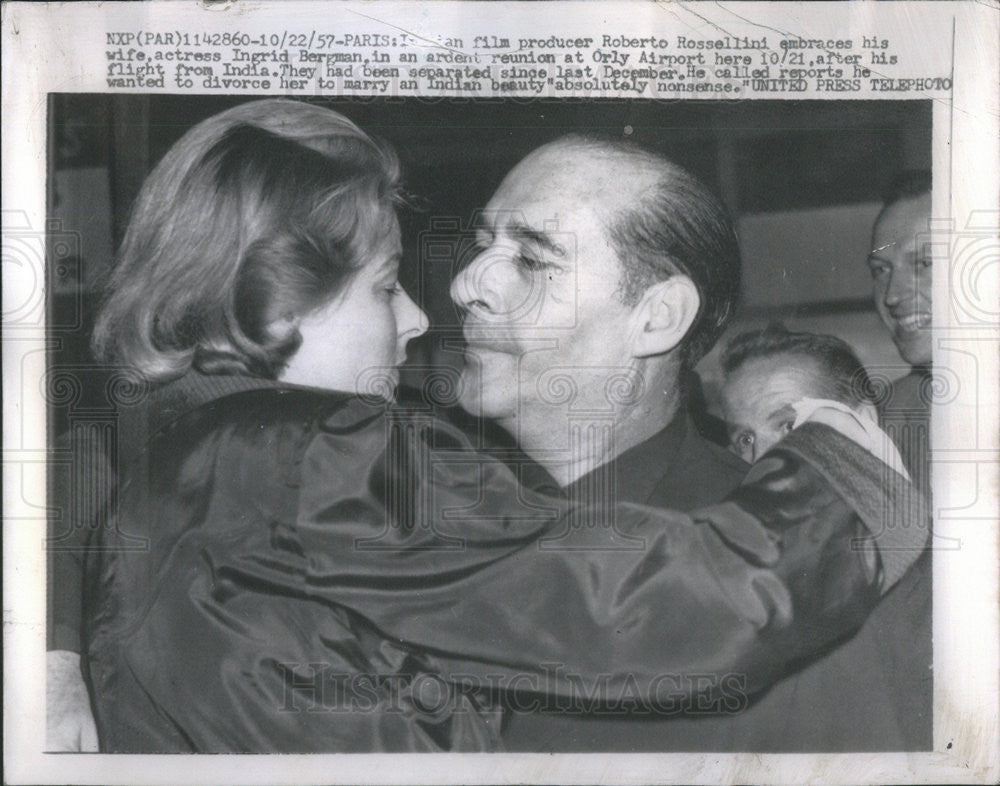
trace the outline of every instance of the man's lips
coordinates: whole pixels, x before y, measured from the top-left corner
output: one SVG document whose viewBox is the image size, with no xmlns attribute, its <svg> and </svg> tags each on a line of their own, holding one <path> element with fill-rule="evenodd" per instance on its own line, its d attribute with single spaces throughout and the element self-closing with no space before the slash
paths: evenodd
<svg viewBox="0 0 1000 786">
<path fill-rule="evenodd" d="M 467 345 L 467 353 L 490 352 L 509 354 L 518 354 L 522 351 L 518 343 L 510 337 L 509 333 L 505 329 L 488 326 L 472 325 L 466 323 L 463 327 L 463 332 Z"/>
<path fill-rule="evenodd" d="M 467 357 L 477 357 L 487 354 L 502 354 L 515 355 L 520 353 L 520 350 L 512 344 L 493 341 L 486 341 L 478 340 L 473 342 L 467 342 L 466 353 Z"/>
<path fill-rule="evenodd" d="M 916 312 L 893 317 L 899 329 L 904 332 L 915 332 L 931 326 L 931 314 L 924 312 Z"/>
</svg>

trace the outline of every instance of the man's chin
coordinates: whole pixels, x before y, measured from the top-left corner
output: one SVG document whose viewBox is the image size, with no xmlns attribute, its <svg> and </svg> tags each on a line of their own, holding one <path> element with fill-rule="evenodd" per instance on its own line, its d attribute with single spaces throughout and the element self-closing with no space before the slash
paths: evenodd
<svg viewBox="0 0 1000 786">
<path fill-rule="evenodd" d="M 895 343 L 898 351 L 902 358 L 912 366 L 930 366 L 932 359 L 932 345 L 931 336 L 926 334 L 918 335 L 895 335 Z"/>
<path fill-rule="evenodd" d="M 469 363 L 461 373 L 458 400 L 458 404 L 467 412 L 473 416 L 494 419 L 501 419 L 509 416 L 512 410 L 516 408 L 516 402 L 512 405 L 510 401 L 510 397 L 502 384 L 492 384 L 484 380 L 478 363 Z"/>
</svg>

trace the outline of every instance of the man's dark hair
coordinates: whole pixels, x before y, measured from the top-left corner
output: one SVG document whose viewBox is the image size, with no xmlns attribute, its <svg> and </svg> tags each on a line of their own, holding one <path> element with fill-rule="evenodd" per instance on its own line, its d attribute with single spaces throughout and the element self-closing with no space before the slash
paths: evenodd
<svg viewBox="0 0 1000 786">
<path fill-rule="evenodd" d="M 817 378 L 822 396 L 852 406 L 872 401 L 875 394 L 872 383 L 863 365 L 849 345 L 841 339 L 831 335 L 789 331 L 780 325 L 772 324 L 762 330 L 745 332 L 734 337 L 726 347 L 721 360 L 723 370 L 727 377 L 749 361 L 789 355 L 811 359 L 817 364 L 821 375 Z"/>
<path fill-rule="evenodd" d="M 734 224 L 723 204 L 707 187 L 687 171 L 657 153 L 621 140 L 571 134 L 559 140 L 560 144 L 594 151 L 610 158 L 620 156 L 637 165 L 659 173 L 655 186 L 641 194 L 634 205 L 609 217 L 607 228 L 610 240 L 621 262 L 624 272 L 619 293 L 625 305 L 634 305 L 650 285 L 678 274 L 688 276 L 695 286 L 701 301 L 698 313 L 681 347 L 681 359 L 684 366 L 690 368 L 715 344 L 735 312 L 740 292 L 741 260 Z"/>
<path fill-rule="evenodd" d="M 905 170 L 897 175 L 889 184 L 888 188 L 883 193 L 883 211 L 898 202 L 922 196 L 931 192 L 932 188 L 932 174 L 930 170 Z"/>
</svg>

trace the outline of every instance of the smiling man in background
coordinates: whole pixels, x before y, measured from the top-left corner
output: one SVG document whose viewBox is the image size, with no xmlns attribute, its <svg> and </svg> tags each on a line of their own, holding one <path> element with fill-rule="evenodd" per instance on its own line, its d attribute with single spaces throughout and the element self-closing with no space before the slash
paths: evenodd
<svg viewBox="0 0 1000 786">
<path fill-rule="evenodd" d="M 894 381 L 881 410 L 884 426 L 897 443 L 917 487 L 929 495 L 930 465 L 929 411 L 931 388 L 932 340 L 932 274 L 929 227 L 931 216 L 931 173 L 924 171 L 904 172 L 893 184 L 886 195 L 885 203 L 874 224 L 868 264 L 873 279 L 875 306 L 901 356 L 911 367 L 910 372 Z"/>
</svg>

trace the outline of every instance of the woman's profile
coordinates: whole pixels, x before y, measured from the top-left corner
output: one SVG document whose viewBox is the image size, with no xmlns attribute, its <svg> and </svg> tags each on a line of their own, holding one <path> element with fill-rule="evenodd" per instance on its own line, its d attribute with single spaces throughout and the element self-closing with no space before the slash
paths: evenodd
<svg viewBox="0 0 1000 786">
<path fill-rule="evenodd" d="M 108 488 L 129 475 L 125 469 L 159 425 L 184 412 L 242 391 L 298 386 L 354 392 L 366 368 L 379 369 L 376 380 L 383 392 L 392 387 L 408 341 L 426 330 L 427 318 L 399 285 L 400 237 L 395 211 L 399 195 L 399 168 L 394 153 L 335 112 L 300 102 L 269 100 L 244 104 L 201 122 L 172 147 L 146 180 L 136 202 L 92 339 L 97 359 L 128 371 L 149 394 L 121 416 L 117 448 L 98 444 L 76 445 L 92 475 L 89 487 Z M 79 626 L 79 602 L 59 604 L 55 627 L 71 631 Z M 58 555 L 64 580 L 59 584 L 72 586 L 80 568 L 73 559 Z M 110 496 L 92 513 L 109 516 Z"/>
<path fill-rule="evenodd" d="M 391 150 L 376 143 L 344 117 L 322 108 L 288 100 L 247 103 L 208 119 L 186 134 L 166 155 L 147 180 L 139 196 L 93 336 L 97 357 L 132 368 L 154 385 L 172 383 L 191 372 L 217 376 L 231 375 L 351 391 L 361 370 L 371 365 L 392 369 L 405 359 L 405 344 L 426 329 L 426 317 L 399 285 L 400 234 L 395 212 L 400 187 L 398 163 Z"/>
</svg>

